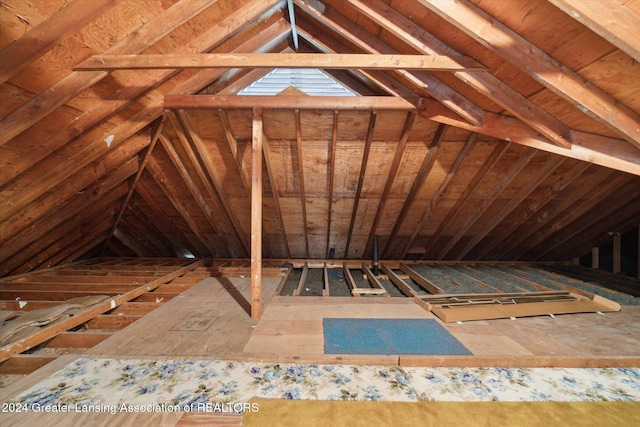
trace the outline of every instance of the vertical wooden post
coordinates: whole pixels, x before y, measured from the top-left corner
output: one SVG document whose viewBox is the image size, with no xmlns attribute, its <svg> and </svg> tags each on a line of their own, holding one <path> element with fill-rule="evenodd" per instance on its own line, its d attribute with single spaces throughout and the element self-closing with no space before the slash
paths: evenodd
<svg viewBox="0 0 640 427">
<path fill-rule="evenodd" d="M 254 108 L 253 113 L 252 140 L 252 174 L 251 197 L 251 318 L 260 318 L 261 314 L 261 277 L 262 255 L 262 166 L 263 156 L 262 152 L 263 148 L 263 121 L 261 108 Z"/>
<path fill-rule="evenodd" d="M 593 247 L 591 253 L 591 267 L 595 269 L 599 269 L 599 247 Z"/>
<path fill-rule="evenodd" d="M 637 276 L 640 280 L 640 222 L 638 225 L 638 242 L 637 261 Z"/>
<path fill-rule="evenodd" d="M 613 235 L 613 268 L 612 273 L 619 273 L 621 270 L 621 236 L 618 232 Z"/>
</svg>

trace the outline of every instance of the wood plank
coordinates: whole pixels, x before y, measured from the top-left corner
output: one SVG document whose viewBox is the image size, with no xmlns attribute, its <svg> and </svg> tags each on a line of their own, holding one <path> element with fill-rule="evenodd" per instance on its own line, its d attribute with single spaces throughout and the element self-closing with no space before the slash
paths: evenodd
<svg viewBox="0 0 640 427">
<path fill-rule="evenodd" d="M 263 183 L 262 179 L 263 163 L 263 139 L 264 135 L 263 122 L 263 111 L 259 108 L 254 108 L 253 112 L 252 135 L 252 172 L 251 217 L 251 318 L 260 318 L 262 310 L 262 226 Z"/>
<path fill-rule="evenodd" d="M 377 113 L 373 112 L 370 115 L 363 154 L 360 169 L 357 187 L 353 205 L 350 224 L 345 247 L 345 258 L 349 258 L 349 251 L 356 220 L 358 208 L 363 187 L 367 164 L 368 163 L 373 136 Z"/>
<path fill-rule="evenodd" d="M 438 304 L 432 304 L 430 311 L 446 323 L 461 321 L 512 318 L 517 317 L 540 316 L 554 314 L 580 313 L 591 312 L 614 312 L 620 310 L 620 305 L 595 294 L 593 301 L 584 297 L 571 301 L 557 301 L 510 304 L 477 305 L 473 304 L 450 307 L 442 307 Z"/>
<path fill-rule="evenodd" d="M 307 207 L 304 176 L 304 166 L 302 150 L 302 134 L 300 110 L 297 109 L 294 111 L 295 121 L 296 149 L 298 164 L 299 194 L 300 192 L 301 212 L 303 225 L 303 229 L 305 245 L 305 253 L 307 258 L 310 258 L 309 237 Z"/>
<path fill-rule="evenodd" d="M 0 348 L 0 362 L 5 360 L 14 355 L 29 349 L 91 319 L 156 288 L 163 284 L 192 270 L 203 264 L 203 260 L 199 260 L 177 270 L 161 278 L 148 283 L 126 293 L 110 298 L 106 301 L 96 304 L 78 313 L 74 316 L 51 325 L 44 327 L 37 333 L 29 337 L 24 338 Z"/>
<path fill-rule="evenodd" d="M 300 96 L 280 95 L 275 97 L 271 96 L 252 96 L 248 95 L 240 96 L 206 95 L 166 95 L 164 99 L 164 107 L 170 109 L 247 109 L 254 108 L 273 109 L 350 110 L 413 110 L 417 108 L 418 99 L 411 100 L 395 97 L 368 96 L 348 97 L 324 96 Z"/>
<path fill-rule="evenodd" d="M 19 374 L 23 375 L 27 375 L 53 361 L 57 358 L 57 355 L 53 356 L 48 356 L 29 354 L 19 354 L 21 355 L 16 355 L 1 363 L 0 364 L 0 375 L 15 375 Z"/>
<path fill-rule="evenodd" d="M 477 7 L 464 0 L 441 0 L 434 2 L 419 0 L 421 4 L 483 45 L 519 67 L 556 94 L 582 110 L 588 112 L 610 128 L 620 134 L 635 147 L 640 148 L 640 115 L 602 90 L 591 84 L 583 77 L 555 59 Z"/>
<path fill-rule="evenodd" d="M 358 289 L 358 293 L 380 294 L 386 297 L 391 297 L 381 283 L 365 263 L 362 263 L 361 268 L 373 289 Z"/>
<path fill-rule="evenodd" d="M 591 368 L 640 367 L 640 357 L 634 356 L 602 356 L 598 355 L 586 356 L 549 356 L 545 355 L 523 356 L 479 356 L 474 354 L 473 356 L 400 356 L 400 367 L 458 367 L 462 368 L 471 367 L 477 367 L 532 368 L 560 367 L 565 368 Z"/>
<path fill-rule="evenodd" d="M 330 291 L 329 282 L 328 271 L 326 263 L 324 263 L 323 270 L 323 296 L 327 296 L 326 297 L 330 296 Z"/>
<path fill-rule="evenodd" d="M 60 334 L 45 344 L 45 347 L 50 348 L 91 348 L 113 335 L 113 332 L 98 331 L 86 332 L 82 331 L 80 332 L 67 332 Z"/>
<path fill-rule="evenodd" d="M 353 296 L 359 298 L 360 294 L 356 292 L 353 292 L 359 289 L 356 284 L 350 271 L 347 263 L 343 263 L 343 269 L 345 280 L 351 291 Z"/>
<path fill-rule="evenodd" d="M 305 263 L 303 269 L 301 276 L 299 280 L 298 285 L 293 294 L 293 296 L 300 296 L 302 292 L 304 289 L 306 281 L 308 274 L 309 267 L 308 263 Z"/>
<path fill-rule="evenodd" d="M 327 227 L 326 242 L 325 257 L 330 258 L 331 234 L 332 223 L 333 205 L 336 167 L 336 154 L 338 134 L 338 127 L 339 111 L 335 109 L 333 116 L 332 131 L 331 144 L 329 147 L 329 153 L 328 174 L 329 175 L 328 190 Z"/>
<path fill-rule="evenodd" d="M 415 297 L 419 294 L 415 291 L 407 284 L 394 272 L 383 263 L 381 263 L 381 269 L 387 276 L 406 296 L 411 297 Z"/>
<path fill-rule="evenodd" d="M 86 25 L 116 5 L 121 0 L 95 0 L 88 4 L 81 2 L 73 2 L 67 5 L 31 30 L 27 36 L 18 39 L 0 51 L 0 85 L 35 61 L 43 54 L 55 45 L 71 35 L 77 33 Z"/>
<path fill-rule="evenodd" d="M 444 294 L 443 290 L 433 283 L 426 278 L 421 275 L 406 264 L 400 263 L 400 269 L 405 273 L 420 286 L 424 289 L 431 294 Z"/>
<path fill-rule="evenodd" d="M 95 55 L 72 68 L 76 71 L 116 70 L 154 69 L 173 68 L 181 69 L 196 68 L 250 68 L 254 69 L 267 68 L 293 68 L 393 70 L 397 69 L 412 70 L 443 71 L 466 70 L 482 71 L 487 69 L 469 57 L 461 56 L 407 55 L 296 53 L 224 53 L 190 54 L 177 54 L 110 55 Z"/>
<path fill-rule="evenodd" d="M 640 15 L 618 0 L 548 0 L 554 5 L 579 22 L 589 28 L 636 60 L 640 62 L 640 27 Z"/>
</svg>

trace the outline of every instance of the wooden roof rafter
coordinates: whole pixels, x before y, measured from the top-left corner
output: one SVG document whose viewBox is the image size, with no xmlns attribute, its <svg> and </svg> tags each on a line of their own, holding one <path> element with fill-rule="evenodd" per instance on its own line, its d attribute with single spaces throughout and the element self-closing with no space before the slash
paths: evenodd
<svg viewBox="0 0 640 427">
<path fill-rule="evenodd" d="M 202 252 L 189 240 L 169 217 L 165 212 L 146 186 L 144 181 L 140 181 L 136 187 L 136 194 L 140 196 L 143 201 L 152 208 L 156 218 L 157 218 L 154 224 L 161 230 L 167 230 L 166 238 L 171 238 L 171 236 L 177 236 L 173 239 L 173 243 L 176 250 L 184 248 L 193 256 L 200 257 L 204 257 L 206 254 Z"/>
<path fill-rule="evenodd" d="M 298 167 L 298 177 L 301 208 L 301 212 L 303 223 L 303 228 L 306 258 L 309 258 L 310 249 L 309 248 L 309 233 L 307 211 L 307 203 L 305 191 L 304 171 L 302 148 L 302 136 L 300 110 L 295 108 L 294 112 L 295 122 L 296 148 Z"/>
<path fill-rule="evenodd" d="M 483 121 L 483 110 L 468 99 L 429 73 L 413 72 L 402 70 L 394 70 L 394 77 L 400 80 L 408 81 L 433 97 L 464 119 L 476 125 L 481 125 Z M 301 0 L 294 0 L 297 6 L 315 20 L 321 23 L 335 33 L 339 35 L 369 54 L 400 54 L 371 34 L 360 28 L 354 28 L 353 23 L 343 16 L 330 8 L 325 7 L 323 13 L 316 10 L 313 5 Z M 305 29 L 302 21 L 298 27 Z"/>
<path fill-rule="evenodd" d="M 153 127 L 151 135 L 151 141 L 147 149 L 141 164 L 134 178 L 124 202 L 122 208 L 117 216 L 109 236 L 104 243 L 102 254 L 104 254 L 115 231 L 126 209 L 133 194 L 135 187 L 139 180 L 147 164 L 149 156 L 151 156 L 162 130 L 166 116 L 162 116 Z"/>
<path fill-rule="evenodd" d="M 0 145 L 14 138 L 28 128 L 41 120 L 56 108 L 66 103 L 73 97 L 106 77 L 108 73 L 101 71 L 87 73 L 71 71 L 66 77 L 13 112 L 0 123 Z M 103 53 L 116 54 L 141 52 L 171 32 L 178 25 L 187 21 L 197 15 L 218 0 L 211 0 L 199 1 L 193 0 L 179 2 L 121 40 Z M 86 120 L 93 123 L 99 122 L 105 117 L 94 114 L 93 121 L 89 115 Z M 98 104 L 100 108 L 114 107 L 108 104 Z M 219 27 L 217 32 L 221 33 Z"/>
<path fill-rule="evenodd" d="M 380 200 L 378 204 L 369 235 L 363 251 L 362 258 L 366 258 L 372 249 L 373 241 L 388 198 L 399 168 L 412 127 L 416 116 L 416 112 L 409 112 L 406 116 L 399 140 L 395 148 L 395 154 L 391 164 L 383 190 L 380 196 Z"/>
<path fill-rule="evenodd" d="M 556 156 L 548 162 L 536 173 L 535 176 L 530 179 L 525 186 L 520 189 L 499 212 L 482 221 L 481 231 L 475 233 L 473 237 L 455 257 L 458 261 L 463 258 L 485 237 L 493 230 L 521 203 L 552 173 L 561 165 L 566 158 Z M 481 220 L 479 217 L 477 221 Z"/>
<path fill-rule="evenodd" d="M 467 216 L 463 224 L 457 228 L 456 232 L 445 246 L 441 248 L 435 258 L 439 260 L 443 259 L 449 255 L 454 247 L 464 236 L 468 231 L 496 199 L 505 188 L 509 186 L 515 177 L 531 160 L 535 155 L 537 151 L 532 149 L 527 149 L 525 154 L 521 155 L 518 160 L 514 163 L 508 171 L 492 189 L 490 192 L 484 195 L 480 204 L 475 207 L 472 214 Z M 472 193 L 475 188 L 472 188 Z"/>
<path fill-rule="evenodd" d="M 569 169 L 556 180 L 551 186 L 545 187 L 543 192 L 538 199 L 526 204 L 525 208 L 522 211 L 516 218 L 512 219 L 511 223 L 507 226 L 500 228 L 500 234 L 490 242 L 483 245 L 481 249 L 476 248 L 474 252 L 474 258 L 479 259 L 485 259 L 488 254 L 501 242 L 507 241 L 510 237 L 514 235 L 516 229 L 523 224 L 539 210 L 553 200 L 556 195 L 578 178 L 589 168 L 594 166 L 585 162 L 576 162 L 574 166 Z"/>
<path fill-rule="evenodd" d="M 501 143 L 497 144 L 481 167 L 476 173 L 461 195 L 458 198 L 454 206 L 450 208 L 445 217 L 441 222 L 436 230 L 430 237 L 424 247 L 423 259 L 428 254 L 431 249 L 435 246 L 438 240 L 447 229 L 454 219 L 461 211 L 462 207 L 480 184 L 484 178 L 498 162 L 508 150 L 511 146 L 511 142 Z M 450 182 L 448 180 L 447 187 Z"/>
<path fill-rule="evenodd" d="M 290 257 L 291 253 L 290 247 L 284 223 L 284 216 L 282 211 L 277 179 L 275 173 L 275 168 L 271 159 L 271 153 L 269 140 L 265 134 L 262 138 L 263 159 L 272 195 L 278 223 L 279 225 L 280 233 L 282 237 L 286 254 Z"/>
<path fill-rule="evenodd" d="M 361 195 L 367 165 L 369 158 L 371 146 L 373 139 L 373 134 L 377 116 L 377 114 L 374 110 L 370 115 L 367 129 L 365 142 L 356 192 L 355 195 L 354 204 L 352 210 L 350 223 L 345 246 L 345 253 L 344 258 L 348 260 L 351 242 Z"/>
<path fill-rule="evenodd" d="M 180 214 L 182 218 L 187 224 L 196 237 L 204 247 L 208 250 L 210 255 L 215 256 L 218 254 L 206 237 L 206 235 L 197 223 L 179 196 L 179 192 L 175 189 L 171 181 L 164 172 L 162 167 L 153 156 L 149 161 L 146 169 L 150 174 L 174 207 Z"/>
<path fill-rule="evenodd" d="M 486 120 L 483 126 L 474 126 L 454 116 L 448 111 L 432 100 L 421 98 L 420 115 L 431 120 L 483 134 L 556 154 L 626 172 L 636 175 L 640 175 L 640 153 L 625 141 L 593 134 L 572 130 L 572 148 L 567 149 L 548 143 L 548 140 L 518 119 L 505 115 L 486 112 L 485 116 Z"/>
<path fill-rule="evenodd" d="M 477 7 L 464 0 L 443 0 L 435 2 L 420 0 L 420 3 L 480 43 L 516 65 L 556 94 L 570 102 L 580 110 L 599 120 L 621 135 L 635 147 L 640 148 L 640 114 L 636 113 L 604 91 L 591 84 L 586 79 L 510 29 Z"/>
<path fill-rule="evenodd" d="M 472 132 L 467 139 L 463 147 L 458 154 L 454 162 L 447 172 L 438 189 L 420 218 L 413 231 L 403 248 L 401 258 L 405 259 L 425 222 L 427 221 L 439 204 L 455 174 L 468 154 L 475 145 L 478 134 Z M 447 129 L 446 125 L 440 124 L 436 132 L 430 145 L 429 152 L 425 158 L 408 197 L 394 228 L 395 234 L 399 233 L 400 219 L 405 217 L 401 213 L 408 211 L 409 207 L 406 203 L 412 203 L 423 185 L 425 180 L 433 165 L 438 147 L 444 138 L 445 133 Z M 385 248 L 382 255 L 386 254 L 387 248 Z"/>
<path fill-rule="evenodd" d="M 177 127 L 183 130 L 180 134 L 184 136 L 180 139 L 192 162 L 198 171 L 210 197 L 210 200 L 214 200 L 219 206 L 219 210 L 228 222 L 239 246 L 240 250 L 245 256 L 249 254 L 249 246 L 243 233 L 242 227 L 237 216 L 231 207 L 223 185 L 216 173 L 214 163 L 204 143 L 200 137 L 193 129 L 188 117 L 183 111 L 178 110 L 168 113 L 175 118 Z M 223 234 L 218 234 L 222 238 Z M 210 182 L 213 186 L 209 185 Z"/>
<path fill-rule="evenodd" d="M 512 89 L 489 73 L 480 74 L 473 72 L 462 71 L 454 73 L 455 76 L 510 112 L 546 137 L 551 142 L 556 145 L 567 148 L 571 147 L 571 137 L 569 127 L 553 116 Z M 423 29 L 419 27 L 409 19 L 396 12 L 379 0 L 374 0 L 366 4 L 359 0 L 349 0 L 350 4 L 407 44 L 422 53 L 435 55 L 442 54 L 459 54 L 455 50 Z"/>
</svg>

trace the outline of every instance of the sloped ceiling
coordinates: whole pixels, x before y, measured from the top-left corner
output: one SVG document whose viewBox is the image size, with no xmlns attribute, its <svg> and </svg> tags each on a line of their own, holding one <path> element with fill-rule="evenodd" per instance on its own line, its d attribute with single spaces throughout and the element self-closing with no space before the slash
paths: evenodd
<svg viewBox="0 0 640 427">
<path fill-rule="evenodd" d="M 166 95 L 197 94 L 232 96 L 270 71 L 266 69 L 176 69 L 85 71 L 74 68 L 94 55 L 210 53 L 346 53 L 466 56 L 486 67 L 486 71 L 326 70 L 333 77 L 362 96 L 405 97 L 416 104 L 415 110 L 274 108 L 263 110 L 265 141 L 263 227 L 264 258 L 327 258 L 333 247 L 336 258 L 371 258 L 376 235 L 382 258 L 493 260 L 568 260 L 607 240 L 610 232 L 624 232 L 640 223 L 640 2 L 635 0 L 460 0 L 293 0 L 293 21 L 285 0 L 44 0 L 40 1 L 8 0 L 0 4 L 0 275 L 8 275 L 100 255 L 176 257 L 249 257 L 250 219 L 252 108 L 165 109 Z"/>
</svg>

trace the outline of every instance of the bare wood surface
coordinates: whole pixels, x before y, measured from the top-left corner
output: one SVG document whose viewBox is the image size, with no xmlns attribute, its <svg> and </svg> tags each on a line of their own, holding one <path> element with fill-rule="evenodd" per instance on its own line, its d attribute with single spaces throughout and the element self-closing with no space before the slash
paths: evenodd
<svg viewBox="0 0 640 427">
<path fill-rule="evenodd" d="M 450 57 L 427 55 L 386 55 L 364 54 L 327 54 L 305 53 L 282 54 L 274 53 L 252 53 L 235 54 L 231 53 L 217 54 L 186 54 L 107 55 L 99 55 L 91 57 L 74 67 L 76 71 L 110 70 L 125 69 L 200 68 L 274 68 L 278 67 L 293 68 L 346 69 L 360 69 L 391 70 L 395 69 L 441 71 L 466 70 L 484 71 L 484 67 L 469 57 L 459 56 Z"/>
<path fill-rule="evenodd" d="M 275 109 L 360 110 L 416 110 L 418 99 L 412 100 L 395 97 L 381 97 L 369 96 L 347 97 L 321 96 L 301 96 L 281 95 L 276 97 L 247 95 L 241 96 L 207 95 L 165 95 L 164 106 L 169 109 L 187 109 L 194 108 L 217 109 L 233 109 L 252 108 Z"/>
</svg>

